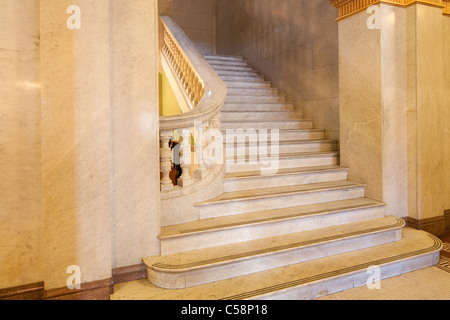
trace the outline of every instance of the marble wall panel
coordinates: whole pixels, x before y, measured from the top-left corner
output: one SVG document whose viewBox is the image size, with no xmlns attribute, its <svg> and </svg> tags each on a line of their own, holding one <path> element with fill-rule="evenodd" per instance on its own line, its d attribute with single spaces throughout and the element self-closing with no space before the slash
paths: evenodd
<svg viewBox="0 0 450 320">
<path fill-rule="evenodd" d="M 44 235 L 43 239 L 45 276 L 45 289 L 51 289 L 65 287 L 68 279 L 67 268 L 73 265 L 80 266 L 81 283 L 111 278 L 111 240 L 110 133 L 108 18 L 108 0 L 99 0 L 94 2 L 87 0 L 72 1 L 64 0 L 58 1 L 44 0 L 40 1 L 42 108 L 42 161 L 43 213 Z M 66 9 L 72 5 L 78 5 L 81 13 L 81 29 L 69 29 L 66 23 L 69 16 Z"/>
<path fill-rule="evenodd" d="M 216 48 L 216 0 L 172 0 L 172 19 L 178 24 L 197 47 L 202 54 L 211 54 L 215 52 Z"/>
<path fill-rule="evenodd" d="M 274 86 L 280 88 L 280 92 L 286 95 L 289 101 L 294 102 L 297 109 L 303 109 L 306 117 L 316 119 L 316 127 L 326 129 L 326 138 L 339 139 L 339 114 L 335 107 L 339 97 L 338 39 L 337 12 L 327 1 L 319 0 L 244 1 L 234 0 L 217 0 L 217 49 L 219 54 L 243 55 L 268 80 L 273 82 Z"/>
<path fill-rule="evenodd" d="M 448 125 L 448 121 L 450 118 L 450 16 L 443 16 L 443 31 L 444 39 L 443 43 L 444 47 L 444 89 L 445 91 L 444 114 L 443 118 L 448 120 L 445 120 L 443 125 L 444 139 L 444 150 L 450 150 L 450 126 Z M 445 183 L 444 196 L 444 205 L 446 210 L 450 209 L 450 165 L 449 152 L 444 152 L 443 156 L 444 158 L 444 170 L 445 174 L 444 179 Z"/>
<path fill-rule="evenodd" d="M 143 257 L 159 254 L 159 242 L 157 238 L 160 230 L 159 209 L 160 186 L 159 181 L 159 118 L 158 87 L 157 14 L 156 1 L 138 0 L 132 2 L 123 0 L 113 0 L 110 5 L 109 33 L 110 37 L 111 93 L 111 105 L 112 203 L 112 267 L 116 268 L 139 264 Z"/>
<path fill-rule="evenodd" d="M 31 0 L 12 1 L 8 0 L 0 0 L 2 10 L 0 24 L 0 215 L 0 289 L 34 283 L 42 281 L 43 275 L 41 260 L 42 249 L 40 241 L 42 234 L 41 214 L 42 198 L 41 132 L 40 85 L 39 28 L 39 1 Z"/>
</svg>

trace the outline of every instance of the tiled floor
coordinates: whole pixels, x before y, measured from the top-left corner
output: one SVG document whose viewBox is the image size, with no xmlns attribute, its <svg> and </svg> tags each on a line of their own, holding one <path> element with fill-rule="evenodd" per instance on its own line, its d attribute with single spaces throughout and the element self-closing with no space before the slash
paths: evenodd
<svg viewBox="0 0 450 320">
<path fill-rule="evenodd" d="M 380 284 L 380 289 L 375 289 L 371 290 L 365 286 L 356 288 L 333 294 L 317 299 L 320 300 L 450 300 L 450 273 L 442 270 L 436 267 L 430 267 L 409 273 L 393 278 L 382 280 Z"/>
</svg>

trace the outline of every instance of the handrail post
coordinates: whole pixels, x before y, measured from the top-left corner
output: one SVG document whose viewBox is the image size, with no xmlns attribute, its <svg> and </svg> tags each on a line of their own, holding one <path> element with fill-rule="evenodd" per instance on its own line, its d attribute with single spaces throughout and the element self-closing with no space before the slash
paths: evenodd
<svg viewBox="0 0 450 320">
<path fill-rule="evenodd" d="M 184 187 L 192 184 L 193 180 L 189 172 L 190 166 L 192 162 L 191 159 L 191 134 L 190 130 L 186 129 L 181 129 L 181 135 L 183 139 L 181 143 L 180 153 L 180 157 L 182 174 L 180 178 L 178 179 L 177 184 L 182 187 Z"/>
<path fill-rule="evenodd" d="M 161 147 L 160 152 L 160 170 L 162 173 L 162 178 L 160 182 L 161 186 L 161 191 L 168 191 L 173 190 L 173 183 L 170 178 L 170 174 L 172 167 L 172 152 L 169 145 L 171 139 L 173 135 L 173 131 L 165 130 L 160 132 Z"/>
<path fill-rule="evenodd" d="M 197 169 L 194 173 L 194 178 L 197 179 L 202 180 L 208 175 L 208 170 L 203 159 L 204 155 L 204 151 L 206 147 L 206 132 L 208 125 L 208 121 L 203 121 L 200 125 L 196 125 L 198 136 L 195 142 L 194 149 L 198 163 L 199 165 Z"/>
</svg>

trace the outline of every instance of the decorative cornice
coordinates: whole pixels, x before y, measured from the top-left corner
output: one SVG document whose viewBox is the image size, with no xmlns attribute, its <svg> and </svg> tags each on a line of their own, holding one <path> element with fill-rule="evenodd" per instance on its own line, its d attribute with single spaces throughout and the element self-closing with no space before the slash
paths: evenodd
<svg viewBox="0 0 450 320">
<path fill-rule="evenodd" d="M 421 3 L 425 4 L 439 7 L 443 8 L 443 13 L 450 16 L 450 0 L 329 0 L 334 7 L 338 9 L 338 20 L 342 19 L 367 8 L 372 5 L 380 3 L 384 3 L 396 5 L 405 7 L 417 3 Z"/>
</svg>

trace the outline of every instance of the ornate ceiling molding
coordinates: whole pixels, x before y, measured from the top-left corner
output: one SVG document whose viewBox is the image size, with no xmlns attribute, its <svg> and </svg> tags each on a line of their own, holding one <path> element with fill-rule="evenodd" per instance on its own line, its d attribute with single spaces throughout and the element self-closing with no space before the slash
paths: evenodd
<svg viewBox="0 0 450 320">
<path fill-rule="evenodd" d="M 380 3 L 386 3 L 401 6 L 408 6 L 417 3 L 421 3 L 435 6 L 443 8 L 443 13 L 450 16 L 450 0 L 329 0 L 334 7 L 338 9 L 338 20 L 342 19 L 367 8 L 372 5 Z"/>
</svg>

